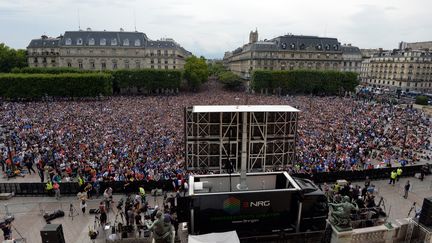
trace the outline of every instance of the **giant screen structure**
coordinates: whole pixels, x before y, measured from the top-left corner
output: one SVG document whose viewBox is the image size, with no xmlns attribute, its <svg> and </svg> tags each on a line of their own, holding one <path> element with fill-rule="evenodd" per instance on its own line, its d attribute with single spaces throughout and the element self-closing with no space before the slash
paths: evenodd
<svg viewBox="0 0 432 243">
<path fill-rule="evenodd" d="M 235 105 L 231 106 L 195 106 L 185 108 L 185 144 L 186 166 L 188 170 L 201 170 L 205 169 L 214 171 L 225 172 L 231 169 L 233 173 L 239 171 L 242 156 L 246 157 L 247 172 L 253 172 L 279 169 L 293 162 L 295 158 L 295 150 L 298 110 L 290 106 L 284 105 L 270 105 L 262 106 Z M 247 151 L 242 155 L 243 147 Z"/>
</svg>

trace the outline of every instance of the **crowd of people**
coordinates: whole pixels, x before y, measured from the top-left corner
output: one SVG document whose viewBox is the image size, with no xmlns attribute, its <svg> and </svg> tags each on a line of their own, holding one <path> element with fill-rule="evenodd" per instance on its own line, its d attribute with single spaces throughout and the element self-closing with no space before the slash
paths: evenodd
<svg viewBox="0 0 432 243">
<path fill-rule="evenodd" d="M 174 96 L 127 97 L 113 97 L 102 100 L 87 101 L 28 102 L 22 103 L 2 102 L 0 113 L 0 124 L 4 124 L 11 132 L 0 146 L 0 163 L 6 176 L 11 177 L 33 172 L 39 174 L 41 182 L 52 180 L 53 182 L 76 181 L 81 183 L 107 181 L 165 180 L 169 179 L 184 180 L 190 172 L 185 169 L 183 115 L 184 107 L 196 105 L 216 105 L 241 104 L 246 102 L 250 105 L 290 105 L 301 109 L 298 127 L 297 158 L 294 164 L 284 168 L 290 171 L 310 173 L 345 170 L 361 170 L 378 166 L 405 165 L 423 159 L 430 159 L 431 117 L 415 109 L 379 103 L 375 101 L 350 97 L 276 96 L 228 92 L 212 87 L 199 93 L 184 93 Z"/>
</svg>

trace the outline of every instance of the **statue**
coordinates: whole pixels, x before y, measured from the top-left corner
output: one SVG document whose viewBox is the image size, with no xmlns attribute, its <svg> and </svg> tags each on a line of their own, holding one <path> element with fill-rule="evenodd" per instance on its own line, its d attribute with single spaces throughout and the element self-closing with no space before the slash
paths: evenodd
<svg viewBox="0 0 432 243">
<path fill-rule="evenodd" d="M 355 204 L 351 203 L 349 198 L 348 196 L 344 196 L 341 203 L 329 203 L 331 210 L 330 217 L 330 221 L 333 225 L 334 226 L 340 230 L 344 230 L 351 229 L 351 224 L 350 226 L 351 221 L 350 217 L 352 209 L 353 210 L 358 210 L 358 206 Z"/>
</svg>

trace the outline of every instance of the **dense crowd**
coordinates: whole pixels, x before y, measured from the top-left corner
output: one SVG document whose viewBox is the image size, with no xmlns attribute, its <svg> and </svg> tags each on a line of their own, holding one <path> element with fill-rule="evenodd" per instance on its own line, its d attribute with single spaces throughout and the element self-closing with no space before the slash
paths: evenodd
<svg viewBox="0 0 432 243">
<path fill-rule="evenodd" d="M 430 117 L 418 110 L 347 97 L 286 96 L 282 97 L 228 92 L 211 88 L 198 94 L 184 93 L 174 96 L 130 97 L 114 97 L 99 101 L 33 102 L 22 103 L 2 102 L 0 113 L 0 124 L 4 124 L 12 128 L 12 133 L 9 137 L 11 152 L 9 158 L 7 146 L 0 146 L 0 160 L 3 170 L 8 176 L 16 176 L 26 167 L 30 174 L 36 167 L 42 181 L 55 177 L 62 181 L 74 180 L 79 178 L 85 181 L 117 181 L 183 179 L 188 173 L 184 168 L 183 107 L 195 105 L 227 105 L 247 102 L 251 105 L 268 105 L 285 104 L 297 107 L 301 110 L 298 129 L 297 162 L 285 169 L 298 172 L 315 172 L 345 170 L 356 170 L 372 168 L 377 161 L 383 166 L 390 165 L 412 163 L 420 159 L 419 155 L 426 151 L 425 157 L 430 153 L 431 123 Z M 400 150 L 405 145 L 404 153 Z"/>
</svg>

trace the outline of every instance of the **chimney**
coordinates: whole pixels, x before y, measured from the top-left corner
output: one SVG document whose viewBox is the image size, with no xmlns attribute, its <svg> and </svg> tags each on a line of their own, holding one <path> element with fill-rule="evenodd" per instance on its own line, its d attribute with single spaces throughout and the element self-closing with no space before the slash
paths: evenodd
<svg viewBox="0 0 432 243">
<path fill-rule="evenodd" d="M 93 30 L 89 27 L 85 29 L 87 30 L 85 31 L 91 31 Z"/>
<path fill-rule="evenodd" d="M 124 32 L 124 29 L 122 28 L 120 28 L 120 32 Z"/>
</svg>

